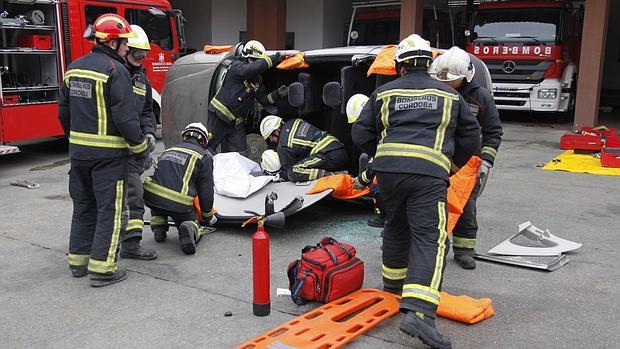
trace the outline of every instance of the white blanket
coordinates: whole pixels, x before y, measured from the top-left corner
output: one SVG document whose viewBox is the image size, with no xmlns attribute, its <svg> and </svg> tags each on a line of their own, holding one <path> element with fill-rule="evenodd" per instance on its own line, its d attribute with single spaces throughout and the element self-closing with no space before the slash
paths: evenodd
<svg viewBox="0 0 620 349">
<path fill-rule="evenodd" d="M 215 189 L 216 193 L 229 197 L 242 198 L 246 198 L 272 181 L 276 177 L 262 175 L 262 170 L 259 164 L 243 156 L 236 152 L 224 153 L 216 154 L 213 159 L 214 167 L 213 173 Z"/>
</svg>

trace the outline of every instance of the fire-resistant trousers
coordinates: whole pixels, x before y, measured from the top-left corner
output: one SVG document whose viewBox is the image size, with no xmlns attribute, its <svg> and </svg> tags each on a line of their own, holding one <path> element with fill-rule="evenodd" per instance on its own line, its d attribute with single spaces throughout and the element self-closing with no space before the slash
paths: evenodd
<svg viewBox="0 0 620 349">
<path fill-rule="evenodd" d="M 151 211 L 151 230 L 153 231 L 158 230 L 167 232 L 169 227 L 168 222 L 168 217 L 172 218 L 177 228 L 184 222 L 189 221 L 194 225 L 195 229 L 195 236 L 196 240 L 199 240 L 201 235 L 203 235 L 204 231 L 199 223 L 196 219 L 196 215 L 194 211 L 189 211 L 184 213 L 174 212 L 159 208 L 155 207 L 150 207 Z"/>
<path fill-rule="evenodd" d="M 473 254 L 476 242 L 478 228 L 477 219 L 477 207 L 476 209 L 478 195 L 480 190 L 480 184 L 478 180 L 475 186 L 466 205 L 463 210 L 463 212 L 453 230 L 452 238 L 454 253 L 466 253 Z"/>
<path fill-rule="evenodd" d="M 212 134 L 212 138 L 210 139 L 208 144 L 209 148 L 213 153 L 217 153 L 217 148 L 221 143 L 221 153 L 230 152 L 238 152 L 243 155 L 245 155 L 247 151 L 247 143 L 245 129 L 243 124 L 238 125 L 228 124 L 220 119 L 213 113 L 209 113 L 207 121 L 207 129 Z"/>
<path fill-rule="evenodd" d="M 71 159 L 71 166 L 69 184 L 69 191 L 74 205 L 71 227 L 69 246 L 69 264 L 71 268 L 88 267 L 88 271 L 94 273 L 109 274 L 115 272 L 117 267 L 117 255 L 120 235 L 127 223 L 127 214 L 125 208 L 127 168 L 127 158 L 121 158 L 94 160 L 81 160 Z"/>
<path fill-rule="evenodd" d="M 145 161 L 145 157 L 130 156 L 128 164 L 127 191 L 127 203 L 129 210 L 129 220 L 125 231 L 122 233 L 121 240 L 122 241 L 135 237 L 141 238 L 144 225 L 143 216 L 144 216 L 143 183 L 141 176 L 144 171 Z"/>
<path fill-rule="evenodd" d="M 448 241 L 447 237 L 446 226 L 448 212 L 446 203 L 447 191 L 447 182 L 442 179 L 425 175 L 376 172 L 377 179 L 387 216 L 383 240 L 382 274 L 385 289 L 398 294 L 402 289 L 401 311 L 411 310 L 423 313 L 434 318 L 439 302 Z"/>
<path fill-rule="evenodd" d="M 292 182 L 303 182 L 319 178 L 318 177 L 319 170 L 332 171 L 337 171 L 345 169 L 347 166 L 349 159 L 345 148 L 340 148 L 321 153 L 313 154 L 303 159 L 296 164 L 292 168 L 288 173 L 288 180 Z"/>
</svg>

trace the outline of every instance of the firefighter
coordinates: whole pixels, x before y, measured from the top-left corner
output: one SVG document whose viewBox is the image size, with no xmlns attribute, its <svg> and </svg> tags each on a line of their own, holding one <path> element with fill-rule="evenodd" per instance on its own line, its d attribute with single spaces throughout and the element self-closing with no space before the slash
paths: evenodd
<svg viewBox="0 0 620 349">
<path fill-rule="evenodd" d="M 156 242 L 163 242 L 167 239 L 168 223 L 168 216 L 173 219 L 177 228 L 182 251 L 186 254 L 195 254 L 196 245 L 204 234 L 202 226 L 196 219 L 193 203 L 194 197 L 198 196 L 203 220 L 210 226 L 218 222 L 213 210 L 214 189 L 213 172 L 213 160 L 206 150 L 208 142 L 208 131 L 201 122 L 188 124 L 181 134 L 183 142 L 165 150 L 159 158 L 153 176 L 147 177 L 144 183 L 144 201 L 151 210 L 151 226 Z"/>
<path fill-rule="evenodd" d="M 129 153 L 145 156 L 155 146 L 150 139 L 144 136 L 140 127 L 132 90 L 131 78 L 124 64 L 123 57 L 128 50 L 127 39 L 135 36 L 127 20 L 115 14 L 105 14 L 96 19 L 87 36 L 95 40 L 96 44 L 91 53 L 76 60 L 69 65 L 60 94 L 59 109 L 59 118 L 70 144 L 69 151 L 71 162 L 69 189 L 74 204 L 68 255 L 70 269 L 74 277 L 81 277 L 91 273 L 91 286 L 98 287 L 122 281 L 127 277 L 126 270 L 117 269 L 117 257 L 119 238 L 127 223 L 125 209 L 127 166 Z"/>
<path fill-rule="evenodd" d="M 140 244 L 144 223 L 143 219 L 144 211 L 142 173 L 150 167 L 152 163 L 150 153 L 148 157 L 131 156 L 128 163 L 127 194 L 127 199 L 129 210 L 129 220 L 125 231 L 121 236 L 121 245 L 120 256 L 124 258 L 132 258 L 144 260 L 151 260 L 157 258 L 156 250 L 144 249 Z M 126 65 L 132 78 L 134 94 L 142 132 L 148 137 L 151 143 L 155 144 L 155 129 L 152 102 L 152 91 L 150 83 L 146 76 L 142 62 L 150 49 L 149 38 L 142 28 L 136 25 L 131 25 L 132 30 L 137 36 L 128 40 L 128 51 L 125 57 Z"/>
<path fill-rule="evenodd" d="M 383 228 L 385 225 L 386 217 L 380 196 L 379 190 L 377 185 L 373 184 L 375 174 L 372 166 L 373 158 L 368 158 L 368 154 L 363 153 L 360 158 L 360 162 L 359 175 L 353 180 L 355 189 L 361 190 L 370 185 L 370 194 L 373 198 L 374 216 L 366 222 L 371 227 Z M 348 101 L 346 107 L 347 120 L 351 125 L 358 119 L 361 112 L 368 100 L 368 96 L 361 94 L 354 94 Z M 363 163 L 367 164 L 364 166 L 361 164 Z"/>
<path fill-rule="evenodd" d="M 446 223 L 448 215 L 446 203 L 451 161 L 460 166 L 464 165 L 479 146 L 479 126 L 462 97 L 453 89 L 430 77 L 427 70 L 432 60 L 432 52 L 428 42 L 415 34 L 406 38 L 397 45 L 395 61 L 399 78 L 381 86 L 372 93 L 359 118 L 352 126 L 352 137 L 357 146 L 374 158 L 373 165 L 388 218 L 384 231 L 382 266 L 384 290 L 402 295 L 399 309 L 406 314 L 400 324 L 400 330 L 436 348 L 451 348 L 451 339 L 439 333 L 435 325 L 436 310 L 439 303 L 447 245 Z"/>
<path fill-rule="evenodd" d="M 215 154 L 217 146 L 221 144 L 221 152 L 239 152 L 245 155 L 247 146 L 244 126 L 247 114 L 252 113 L 257 102 L 263 106 L 275 105 L 279 100 L 287 97 L 289 91 L 284 85 L 268 94 L 266 88 L 263 83 L 261 74 L 274 66 L 280 59 L 279 53 L 270 56 L 266 55 L 264 46 L 256 40 L 251 40 L 244 45 L 242 51 L 242 57 L 234 59 L 230 68 L 225 76 L 223 84 L 209 104 L 209 115 L 207 121 L 207 127 L 212 133 L 212 138 L 209 142 L 211 151 Z"/>
<path fill-rule="evenodd" d="M 334 171 L 344 170 L 348 163 L 348 156 L 343 144 L 333 136 L 300 119 L 294 119 L 284 122 L 279 116 L 269 115 L 262 120 L 260 126 L 260 132 L 265 139 L 277 144 L 277 152 L 281 165 L 280 177 L 285 180 L 295 182 L 303 182 L 317 179 L 329 175 Z"/>
<path fill-rule="evenodd" d="M 435 59 L 432 69 L 436 72 L 436 79 L 445 83 L 459 92 L 469 105 L 471 111 L 477 119 L 480 126 L 482 143 L 476 154 L 483 160 L 478 172 L 478 181 L 453 231 L 452 241 L 455 261 L 464 269 L 473 269 L 477 266 L 473 257 L 478 227 L 476 216 L 476 204 L 478 196 L 482 193 L 490 170 L 493 166 L 496 155 L 501 142 L 502 132 L 500 117 L 492 96 L 487 90 L 472 80 L 475 73 L 475 69 L 467 52 L 457 47 L 453 47 Z"/>
</svg>

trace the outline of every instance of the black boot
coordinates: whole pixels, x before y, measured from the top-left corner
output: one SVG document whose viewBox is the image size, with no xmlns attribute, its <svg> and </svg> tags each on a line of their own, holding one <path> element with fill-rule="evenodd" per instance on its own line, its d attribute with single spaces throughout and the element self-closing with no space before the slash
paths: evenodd
<svg viewBox="0 0 620 349">
<path fill-rule="evenodd" d="M 92 273 L 90 281 L 92 287 L 101 287 L 109 285 L 123 281 L 127 278 L 127 271 L 120 269 L 115 272 L 111 274 L 106 274 Z"/>
<path fill-rule="evenodd" d="M 457 263 L 458 265 L 464 269 L 475 269 L 476 267 L 476 262 L 473 256 L 475 252 L 472 249 L 471 251 L 467 250 L 465 251 L 457 249 L 454 249 L 454 259 Z"/>
<path fill-rule="evenodd" d="M 132 258 L 142 260 L 152 260 L 157 258 L 157 254 L 155 250 L 147 249 L 143 248 L 140 244 L 140 237 L 134 237 L 129 239 L 122 242 L 121 247 L 120 256 L 123 258 Z"/>
<path fill-rule="evenodd" d="M 86 276 L 87 274 L 87 267 L 85 266 L 78 266 L 80 267 L 74 266 L 70 266 L 70 270 L 72 274 L 73 277 L 77 277 L 77 278 Z"/>
<path fill-rule="evenodd" d="M 372 227 L 383 228 L 386 220 L 384 216 L 378 215 L 376 215 L 367 221 L 367 225 Z"/>
<path fill-rule="evenodd" d="M 436 327 L 434 318 L 415 311 L 408 311 L 400 324 L 400 330 L 410 336 L 420 338 L 421 341 L 432 348 L 439 349 L 451 349 L 451 338 L 443 335 L 439 333 Z"/>
<path fill-rule="evenodd" d="M 196 237 L 196 227 L 193 223 L 189 221 L 185 221 L 179 226 L 178 231 L 180 243 L 182 251 L 186 254 L 195 254 L 196 248 L 195 249 Z"/>
<path fill-rule="evenodd" d="M 154 235 L 154 238 L 156 242 L 165 242 L 165 241 L 167 237 L 167 232 L 168 228 L 166 227 L 160 227 L 158 226 L 154 227 L 152 226 L 151 228 Z"/>
</svg>

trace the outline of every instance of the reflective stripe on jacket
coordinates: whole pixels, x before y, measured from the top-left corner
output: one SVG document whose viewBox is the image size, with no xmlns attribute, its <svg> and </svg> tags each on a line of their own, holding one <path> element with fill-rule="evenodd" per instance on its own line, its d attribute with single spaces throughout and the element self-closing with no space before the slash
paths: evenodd
<svg viewBox="0 0 620 349">
<path fill-rule="evenodd" d="M 448 180 L 452 160 L 459 166 L 463 166 L 479 146 L 480 129 L 463 98 L 453 89 L 429 76 L 425 71 L 416 71 L 383 85 L 374 91 L 356 123 L 352 126 L 352 138 L 359 147 L 370 156 L 374 156 L 372 167 L 375 171 L 424 174 Z"/>
<path fill-rule="evenodd" d="M 477 119 L 481 128 L 482 142 L 481 147 L 476 154 L 493 165 L 500 145 L 503 132 L 500 117 L 493 98 L 490 92 L 473 81 L 472 82 L 463 84 L 458 90 L 465 99 L 469 106 L 472 113 Z"/>
<path fill-rule="evenodd" d="M 144 153 L 147 149 L 146 140 L 140 127 L 130 76 L 121 59 L 115 51 L 106 46 L 98 45 L 93 48 L 93 52 L 71 63 L 64 77 L 63 85 L 60 91 L 59 110 L 59 118 L 65 132 L 69 138 L 70 146 L 69 153 L 72 158 L 87 160 L 122 157 L 129 155 L 128 149 L 133 153 Z"/>
<path fill-rule="evenodd" d="M 344 147 L 343 143 L 330 134 L 315 127 L 309 123 L 300 119 L 292 119 L 285 122 L 281 129 L 277 150 L 283 171 L 287 171 L 300 161 L 305 158 L 311 155 L 323 153 Z"/>
<path fill-rule="evenodd" d="M 266 56 L 251 62 L 246 62 L 240 59 L 233 60 L 229 69 L 224 78 L 222 85 L 210 102 L 209 111 L 213 112 L 222 120 L 228 124 L 237 125 L 243 124 L 248 113 L 253 109 L 255 101 L 264 106 L 270 104 L 275 104 L 280 98 L 276 90 L 270 93 L 266 93 L 266 88 L 263 84 L 261 74 L 272 67 L 275 56 Z"/>
<path fill-rule="evenodd" d="M 188 141 L 167 149 L 162 153 L 158 160 L 154 174 L 146 179 L 144 185 L 144 197 L 146 205 L 156 207 L 174 212 L 186 212 L 192 210 L 194 197 L 198 195 L 200 200 L 200 205 L 204 218 L 210 218 L 213 204 L 214 187 L 213 178 L 213 162 L 211 157 L 196 143 Z"/>
</svg>

